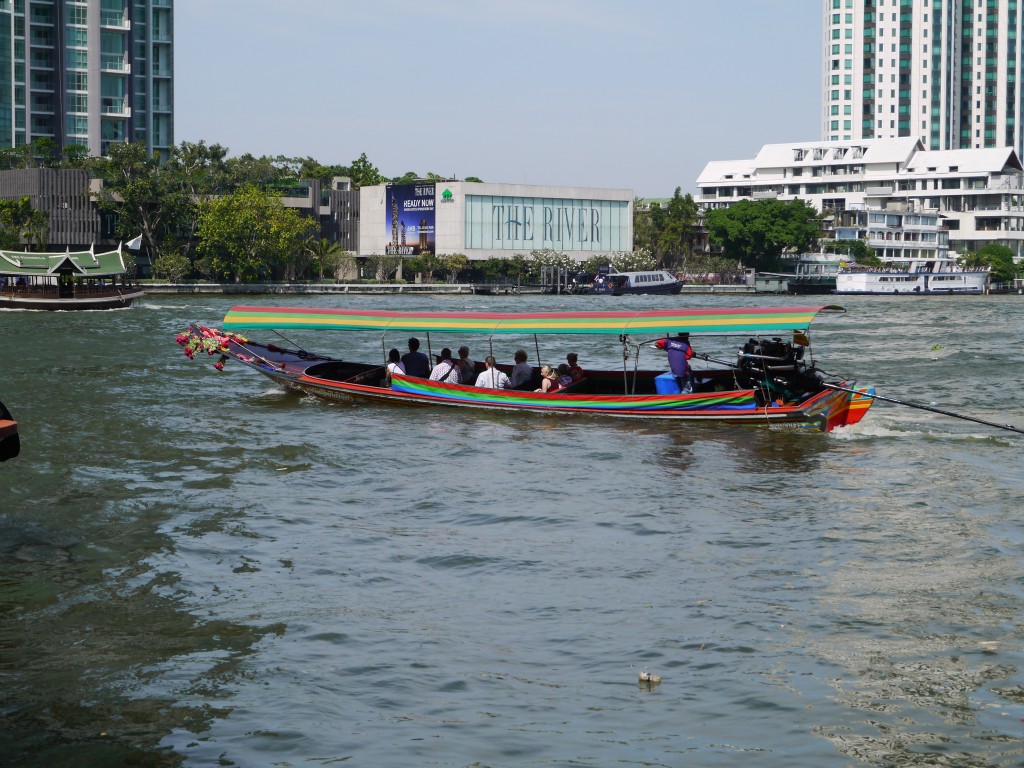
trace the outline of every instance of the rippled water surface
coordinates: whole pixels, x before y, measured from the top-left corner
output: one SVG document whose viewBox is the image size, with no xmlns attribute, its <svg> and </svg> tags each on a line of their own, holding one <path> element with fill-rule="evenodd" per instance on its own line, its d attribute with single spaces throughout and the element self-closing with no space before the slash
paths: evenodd
<svg viewBox="0 0 1024 768">
<path fill-rule="evenodd" d="M 0 312 L 0 396 L 21 423 L 23 454 L 0 469 L 0 764 L 24 766 L 425 766 L 893 766 L 1018 766 L 1024 764 L 1022 435 L 907 407 L 878 403 L 860 425 L 829 434 L 747 427 L 711 427 L 326 403 L 278 390 L 267 380 L 230 362 L 223 373 L 182 356 L 172 337 L 190 321 L 218 324 L 231 299 L 149 297 L 128 311 L 64 314 Z M 843 298 L 848 313 L 819 319 L 811 336 L 819 365 L 876 386 L 880 394 L 1023 427 L 1024 299 L 1014 298 Z M 787 303 L 786 299 L 702 297 L 340 297 L 250 298 L 245 303 L 421 309 L 541 309 Z M 542 339 L 546 362 L 576 349 L 585 368 L 622 366 L 613 338 Z M 382 340 L 372 334 L 294 335 L 308 348 L 352 358 L 379 360 Z M 476 358 L 486 355 L 487 340 L 438 337 L 433 345 L 469 343 Z M 699 351 L 732 356 L 736 343 L 705 339 Z M 496 342 L 499 360 L 510 356 L 525 339 Z M 654 688 L 638 685 L 639 671 L 663 677 Z"/>
</svg>

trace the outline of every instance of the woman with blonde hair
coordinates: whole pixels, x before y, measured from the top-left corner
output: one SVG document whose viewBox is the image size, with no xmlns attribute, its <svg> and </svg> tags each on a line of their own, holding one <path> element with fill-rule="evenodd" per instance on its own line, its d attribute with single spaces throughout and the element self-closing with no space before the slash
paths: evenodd
<svg viewBox="0 0 1024 768">
<path fill-rule="evenodd" d="M 557 376 L 553 370 L 549 365 L 542 365 L 540 369 L 541 384 L 540 388 L 534 390 L 534 392 L 541 393 L 549 393 L 558 388 Z"/>
</svg>

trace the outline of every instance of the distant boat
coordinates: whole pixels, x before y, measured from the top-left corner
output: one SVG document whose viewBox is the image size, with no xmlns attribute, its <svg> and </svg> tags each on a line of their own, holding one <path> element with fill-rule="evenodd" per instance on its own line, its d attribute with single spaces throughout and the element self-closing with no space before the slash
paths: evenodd
<svg viewBox="0 0 1024 768">
<path fill-rule="evenodd" d="M 795 272 L 789 273 L 758 272 L 755 277 L 755 291 L 769 293 L 785 293 L 802 295 L 834 293 L 836 286 L 836 278 L 841 266 L 848 257 L 834 254 L 806 254 L 801 256 L 795 267 Z"/>
<path fill-rule="evenodd" d="M 1 401 L 0 403 L 0 462 L 6 461 L 17 456 L 20 452 L 20 441 L 17 422 L 13 418 L 11 414 Z"/>
<path fill-rule="evenodd" d="M 591 294 L 609 294 L 617 296 L 631 294 L 676 294 L 680 293 L 683 283 L 670 273 L 664 270 L 620 272 L 612 268 L 607 275 L 598 275 L 595 279 L 587 292 Z"/>
<path fill-rule="evenodd" d="M 0 251 L 0 308 L 43 310 L 98 310 L 128 307 L 145 292 L 126 277 L 127 270 L 120 245 L 116 250 L 96 254 L 93 250 L 74 252 L 37 253 L 14 251 Z"/>
<path fill-rule="evenodd" d="M 809 254 L 801 257 L 797 264 L 795 275 L 788 282 L 788 293 L 801 295 L 818 294 L 830 294 L 836 290 L 836 278 L 842 266 L 850 257 L 833 254 Z"/>
<path fill-rule="evenodd" d="M 988 270 L 961 270 L 953 258 L 933 257 L 918 259 L 885 260 L 882 267 L 868 267 L 852 264 L 844 268 L 836 278 L 835 294 L 906 295 L 964 294 L 971 295 L 980 295 L 987 292 L 990 274 Z"/>
</svg>

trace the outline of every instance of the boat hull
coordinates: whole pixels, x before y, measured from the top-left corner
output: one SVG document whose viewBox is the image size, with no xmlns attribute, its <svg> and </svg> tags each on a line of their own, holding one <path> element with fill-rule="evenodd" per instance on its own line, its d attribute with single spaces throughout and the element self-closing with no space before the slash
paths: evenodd
<svg viewBox="0 0 1024 768">
<path fill-rule="evenodd" d="M 850 272 L 837 275 L 835 293 L 839 295 L 954 295 L 958 294 L 973 295 L 985 294 L 988 283 L 989 272 L 939 272 L 935 273 L 921 272 L 916 273 L 896 272 Z"/>
<path fill-rule="evenodd" d="M 799 427 L 827 431 L 860 421 L 872 401 L 842 390 L 824 389 L 798 403 L 760 405 L 753 389 L 687 394 L 606 395 L 570 392 L 549 394 L 528 391 L 484 389 L 469 385 L 449 384 L 413 377 L 395 376 L 391 388 L 384 384 L 384 367 L 322 358 L 311 366 L 308 360 L 287 359 L 287 353 L 267 352 L 259 345 L 249 342 L 241 351 L 233 341 L 222 350 L 223 354 L 266 376 L 284 388 L 298 391 L 329 401 L 347 403 L 364 402 L 382 404 L 470 409 L 623 419 L 659 420 L 717 424 L 740 424 Z M 621 372 L 593 372 L 590 376 L 621 379 Z M 839 386 L 852 389 L 853 382 L 842 382 Z"/>
<path fill-rule="evenodd" d="M 59 298 L 53 294 L 38 295 L 17 293 L 0 293 L 0 308 L 13 309 L 56 311 L 95 310 L 104 310 L 130 307 L 134 301 L 144 295 L 143 290 L 130 290 L 125 292 L 109 295 L 88 296 L 71 298 Z"/>
</svg>

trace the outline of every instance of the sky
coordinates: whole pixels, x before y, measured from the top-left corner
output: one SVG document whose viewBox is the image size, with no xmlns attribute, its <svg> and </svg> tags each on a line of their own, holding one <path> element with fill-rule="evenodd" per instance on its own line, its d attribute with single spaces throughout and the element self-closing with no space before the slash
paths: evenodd
<svg viewBox="0 0 1024 768">
<path fill-rule="evenodd" d="M 230 155 L 311 157 L 323 165 L 349 165 L 362 154 L 386 177 L 433 173 L 452 178 L 478 177 L 487 182 L 630 189 L 638 197 L 655 198 L 696 191 L 696 179 L 708 161 L 752 158 L 764 144 L 820 140 L 822 2 L 816 0 L 233 0 L 175 0 L 175 143 L 204 141 L 226 147 Z"/>
</svg>

